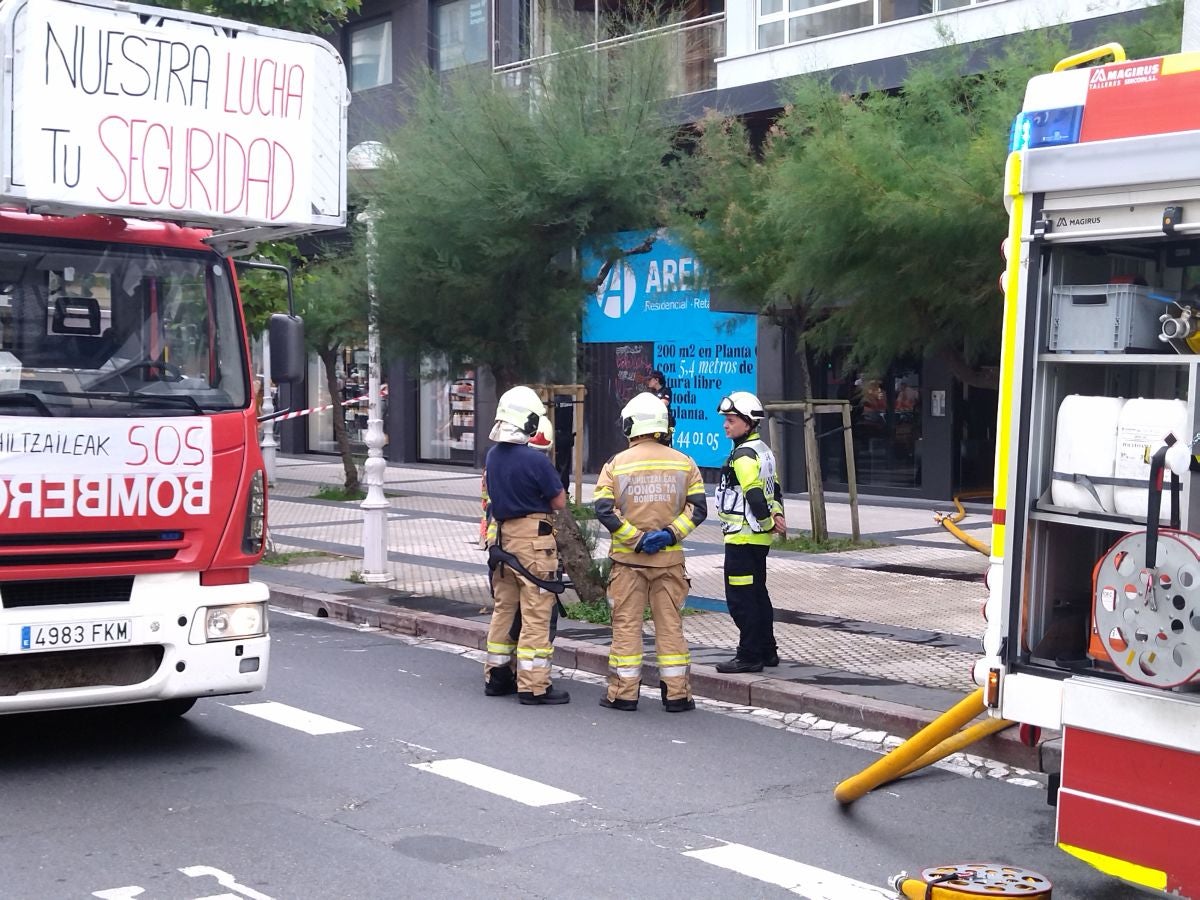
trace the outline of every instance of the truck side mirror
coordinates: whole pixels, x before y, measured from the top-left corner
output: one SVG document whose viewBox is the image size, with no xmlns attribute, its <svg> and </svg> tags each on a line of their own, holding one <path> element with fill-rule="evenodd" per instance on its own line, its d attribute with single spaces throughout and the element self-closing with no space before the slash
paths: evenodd
<svg viewBox="0 0 1200 900">
<path fill-rule="evenodd" d="M 270 379 L 277 384 L 290 384 L 303 379 L 306 360 L 303 320 L 297 316 L 281 313 L 271 314 L 269 322 L 269 333 L 271 364 Z"/>
</svg>

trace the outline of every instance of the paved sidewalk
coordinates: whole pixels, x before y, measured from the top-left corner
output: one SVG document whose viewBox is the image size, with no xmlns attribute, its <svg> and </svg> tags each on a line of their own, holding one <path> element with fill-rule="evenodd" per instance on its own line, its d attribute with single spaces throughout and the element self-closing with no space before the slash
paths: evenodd
<svg viewBox="0 0 1200 900">
<path fill-rule="evenodd" d="M 969 672 L 979 653 L 986 558 L 962 544 L 934 522 L 931 508 L 867 505 L 859 507 L 862 536 L 885 546 L 835 554 L 772 552 L 767 570 L 782 664 L 763 678 L 720 676 L 707 667 L 732 655 L 738 636 L 723 602 L 721 535 L 711 518 L 687 542 L 687 565 L 692 584 L 688 605 L 698 611 L 684 620 L 696 670 L 728 684 L 709 684 L 709 696 L 736 701 L 743 682 L 756 684 L 760 701 L 768 688 L 784 692 L 763 705 L 782 708 L 791 694 L 828 704 L 867 726 L 907 735 L 974 689 Z M 476 471 L 422 466 L 390 467 L 387 471 L 389 566 L 395 580 L 385 587 L 357 585 L 352 579 L 361 568 L 361 513 L 356 504 L 314 500 L 318 488 L 341 484 L 341 463 L 323 458 L 279 458 L 269 509 L 270 533 L 276 553 L 300 553 L 286 567 L 258 566 L 254 576 L 273 585 L 273 600 L 319 613 L 391 619 L 396 627 L 448 639 L 427 629 L 444 618 L 458 623 L 462 643 L 478 646 L 489 617 L 485 557 L 478 544 L 479 475 Z M 559 646 L 583 647 L 583 657 L 606 660 L 609 629 L 569 620 L 561 623 Z M 1037 751 L 1014 747 L 1006 734 L 999 752 L 1015 764 L 1038 769 Z M 808 528 L 808 502 L 790 497 L 785 503 L 792 530 Z M 831 532 L 849 533 L 849 505 L 831 501 L 828 512 Z M 968 516 L 960 526 L 987 541 L 989 516 L 981 511 Z M 605 537 L 598 533 L 597 554 L 607 551 Z M 648 651 L 652 652 L 652 625 L 647 623 Z M 401 613 L 425 614 L 426 619 L 404 618 Z M 584 485 L 584 500 L 589 502 L 592 485 Z M 731 684 L 733 695 L 719 696 Z"/>
</svg>

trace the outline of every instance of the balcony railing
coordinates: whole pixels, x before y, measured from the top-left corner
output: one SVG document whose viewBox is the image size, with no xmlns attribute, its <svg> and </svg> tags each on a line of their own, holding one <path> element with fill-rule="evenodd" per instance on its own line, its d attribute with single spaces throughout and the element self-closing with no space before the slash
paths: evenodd
<svg viewBox="0 0 1200 900">
<path fill-rule="evenodd" d="M 665 61 L 665 80 L 661 96 L 668 98 L 714 89 L 717 82 L 716 60 L 725 53 L 725 13 L 719 13 L 587 44 L 584 49 L 599 54 L 604 61 L 616 62 L 623 50 L 636 42 L 654 40 L 660 45 Z M 552 53 L 493 67 L 494 73 L 503 80 L 506 87 L 518 90 L 529 89 L 530 74 L 535 66 L 551 63 L 558 54 Z"/>
</svg>

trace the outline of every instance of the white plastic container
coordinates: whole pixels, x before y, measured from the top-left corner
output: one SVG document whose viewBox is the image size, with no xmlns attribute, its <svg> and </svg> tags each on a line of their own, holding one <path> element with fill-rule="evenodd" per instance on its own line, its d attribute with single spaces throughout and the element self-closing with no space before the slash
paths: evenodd
<svg viewBox="0 0 1200 900">
<path fill-rule="evenodd" d="M 1084 475 L 1089 478 L 1113 478 L 1118 427 L 1125 399 L 1070 394 L 1061 402 L 1057 418 L 1052 470 L 1058 476 Z M 1092 490 L 1086 484 L 1055 477 L 1051 483 L 1051 502 L 1056 506 L 1086 512 L 1114 514 L 1114 487 L 1110 484 L 1090 483 Z"/>
<path fill-rule="evenodd" d="M 1150 466 L 1148 456 L 1162 446 L 1165 436 L 1170 433 L 1182 440 L 1186 440 L 1187 409 L 1184 401 L 1176 399 L 1152 399 L 1138 398 L 1128 400 L 1122 409 L 1117 434 L 1115 474 L 1117 478 L 1137 479 L 1142 485 L 1135 487 L 1118 486 L 1115 491 L 1115 508 L 1118 515 L 1143 517 L 1147 516 Z M 1167 522 L 1170 517 L 1169 491 L 1164 491 L 1161 507 L 1160 521 Z M 1166 484 L 1170 483 L 1169 474 Z"/>
<path fill-rule="evenodd" d="M 19 389 L 22 375 L 22 367 L 19 360 L 8 351 L 0 351 L 0 392 L 15 391 Z"/>
</svg>

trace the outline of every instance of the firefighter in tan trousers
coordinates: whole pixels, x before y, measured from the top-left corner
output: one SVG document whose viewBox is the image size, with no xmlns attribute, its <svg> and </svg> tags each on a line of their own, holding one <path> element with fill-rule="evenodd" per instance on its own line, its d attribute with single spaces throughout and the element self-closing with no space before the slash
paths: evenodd
<svg viewBox="0 0 1200 900">
<path fill-rule="evenodd" d="M 545 453 L 528 446 L 547 410 L 533 389 L 521 385 L 505 392 L 499 399 L 495 424 L 489 436 L 496 444 L 488 452 L 485 463 L 486 487 L 492 520 L 488 528 L 489 560 L 495 604 L 488 634 L 484 677 L 487 696 L 517 695 L 521 705 L 556 705 L 569 703 L 569 694 L 551 686 L 552 645 L 551 626 L 556 597 L 545 588 L 558 581 L 559 560 L 552 521 L 553 511 L 565 508 L 565 494 L 558 474 Z M 518 611 L 521 625 L 516 641 L 509 635 Z"/>
<path fill-rule="evenodd" d="M 599 521 L 611 532 L 612 569 L 609 586 L 613 634 L 609 660 L 608 690 L 600 705 L 612 709 L 633 711 L 637 709 L 643 658 L 642 616 L 648 602 L 653 617 L 662 701 L 667 712 L 681 712 L 695 709 L 689 682 L 690 655 L 682 630 L 682 609 L 689 589 L 681 543 L 707 516 L 706 496 L 700 472 L 692 458 L 659 442 L 669 430 L 668 410 L 663 401 L 648 392 L 635 396 L 622 411 L 622 428 L 631 445 L 604 465 L 594 493 L 594 507 Z"/>
</svg>

